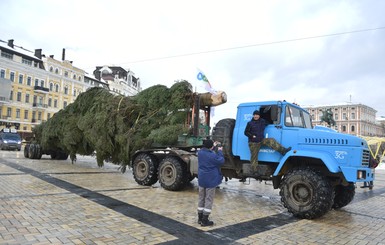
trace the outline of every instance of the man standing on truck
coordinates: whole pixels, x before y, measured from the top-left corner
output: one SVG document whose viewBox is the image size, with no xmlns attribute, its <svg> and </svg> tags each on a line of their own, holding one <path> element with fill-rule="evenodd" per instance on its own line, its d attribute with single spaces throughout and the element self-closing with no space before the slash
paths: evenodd
<svg viewBox="0 0 385 245">
<path fill-rule="evenodd" d="M 222 151 L 222 147 L 217 147 L 218 151 L 213 151 L 214 143 L 211 139 L 203 140 L 203 145 L 202 149 L 198 153 L 198 179 L 199 189 L 198 214 L 198 223 L 202 226 L 211 226 L 215 223 L 209 220 L 208 218 L 211 213 L 212 208 L 215 194 L 215 190 L 217 186 L 221 183 L 223 177 L 220 168 L 224 163 L 225 161 Z M 215 142 L 215 146 L 220 143 Z"/>
<path fill-rule="evenodd" d="M 269 147 L 275 150 L 284 155 L 291 150 L 292 147 L 286 148 L 281 145 L 273 138 L 264 138 L 264 131 L 267 124 L 267 121 L 260 117 L 260 113 L 257 109 L 253 113 L 253 118 L 247 124 L 244 133 L 248 138 L 248 143 L 251 155 L 250 161 L 254 170 L 257 171 L 258 161 L 258 154 L 261 146 L 264 145 Z"/>
</svg>

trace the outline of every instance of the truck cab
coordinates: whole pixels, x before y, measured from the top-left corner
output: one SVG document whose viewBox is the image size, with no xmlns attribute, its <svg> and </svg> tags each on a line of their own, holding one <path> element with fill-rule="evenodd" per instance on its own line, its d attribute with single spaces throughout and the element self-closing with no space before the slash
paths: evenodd
<svg viewBox="0 0 385 245">
<path fill-rule="evenodd" d="M 310 219 L 320 217 L 332 208 L 340 208 L 350 203 L 355 194 L 355 183 L 374 180 L 374 169 L 370 167 L 370 152 L 366 141 L 356 136 L 340 133 L 330 128 L 319 126 L 313 127 L 310 114 L 298 105 L 284 101 L 267 101 L 263 102 L 242 103 L 238 107 L 236 120 L 228 118 L 220 120 L 213 129 L 213 139 L 223 143 L 226 161 L 221 170 L 224 176 L 230 178 L 254 178 L 258 180 L 272 180 L 274 188 L 280 188 L 281 199 L 285 207 L 297 217 Z M 259 110 L 261 116 L 267 123 L 264 134 L 266 138 L 273 138 L 284 147 L 291 147 L 290 151 L 283 155 L 268 147 L 262 146 L 258 156 L 258 173 L 251 168 L 248 140 L 244 133 L 247 124 L 251 119 L 254 110 Z"/>
</svg>

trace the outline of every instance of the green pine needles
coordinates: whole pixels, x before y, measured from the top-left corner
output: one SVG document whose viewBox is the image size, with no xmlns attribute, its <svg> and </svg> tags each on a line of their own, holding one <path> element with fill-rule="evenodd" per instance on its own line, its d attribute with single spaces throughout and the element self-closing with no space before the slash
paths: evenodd
<svg viewBox="0 0 385 245">
<path fill-rule="evenodd" d="M 70 155 L 72 161 L 76 161 L 76 154 L 85 155 L 96 155 L 97 162 L 100 167 L 107 161 L 121 165 L 124 172 L 135 151 L 156 146 L 171 146 L 176 145 L 179 135 L 188 131 L 186 124 L 187 115 L 192 104 L 193 97 L 192 86 L 188 81 L 176 81 L 171 88 L 161 85 L 156 85 L 142 91 L 135 96 L 127 97 L 119 95 L 114 95 L 104 88 L 94 87 L 79 95 L 75 101 L 57 113 L 51 118 L 34 129 L 36 140 L 45 150 L 53 150 L 62 149 Z"/>
</svg>

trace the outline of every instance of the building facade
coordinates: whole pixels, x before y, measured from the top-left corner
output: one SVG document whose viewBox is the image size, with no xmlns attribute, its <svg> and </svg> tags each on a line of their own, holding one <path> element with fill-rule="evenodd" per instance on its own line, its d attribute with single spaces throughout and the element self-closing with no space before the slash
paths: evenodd
<svg viewBox="0 0 385 245">
<path fill-rule="evenodd" d="M 112 92 L 116 94 L 127 96 L 131 96 L 136 94 L 141 91 L 141 83 L 139 78 L 135 76 L 135 75 L 130 69 L 126 70 L 121 67 L 113 66 L 97 66 L 93 73 L 96 79 L 106 83 L 109 87 Z"/>
<path fill-rule="evenodd" d="M 91 87 L 97 86 L 109 88 L 108 84 L 92 76 L 87 74 L 84 70 L 74 66 L 72 61 L 65 60 L 65 49 L 63 49 L 62 58 L 58 60 L 52 55 L 46 56 L 43 54 L 41 49 L 37 49 L 33 52 L 16 45 L 13 40 L 4 41 L 0 40 L 0 131 L 4 128 L 15 128 L 24 139 L 31 135 L 33 127 L 47 120 L 60 110 L 64 108 L 75 100 L 77 96 Z M 140 84 L 137 84 L 136 91 L 132 85 L 127 89 L 119 86 L 119 91 L 124 91 L 125 94 L 136 94 L 140 88 Z M 126 77 L 131 78 L 128 71 Z M 133 80 L 126 79 L 128 82 Z M 118 86 L 113 88 L 117 90 Z"/>
<path fill-rule="evenodd" d="M 334 105 L 330 106 L 309 106 L 304 108 L 312 115 L 313 125 L 320 125 L 327 126 L 326 122 L 320 122 L 324 112 L 330 110 L 333 116 L 332 116 L 336 124 L 332 128 L 342 133 L 361 136 L 373 136 L 384 137 L 385 135 L 384 125 L 376 121 L 376 110 L 366 105 L 360 104 L 347 103 L 347 104 Z"/>
</svg>

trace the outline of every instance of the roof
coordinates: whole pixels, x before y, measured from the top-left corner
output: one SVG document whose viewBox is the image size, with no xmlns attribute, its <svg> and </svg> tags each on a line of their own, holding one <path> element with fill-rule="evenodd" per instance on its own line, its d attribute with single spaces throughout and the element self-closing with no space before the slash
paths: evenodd
<svg viewBox="0 0 385 245">
<path fill-rule="evenodd" d="M 1 40 L 0 41 L 0 48 L 2 49 L 6 49 L 14 53 L 16 53 L 22 56 L 25 56 L 31 58 L 35 60 L 42 61 L 42 60 L 35 56 L 34 57 L 34 52 L 26 49 L 22 47 L 16 45 L 15 44 L 13 48 L 9 46 L 8 47 L 8 42 Z"/>
</svg>

